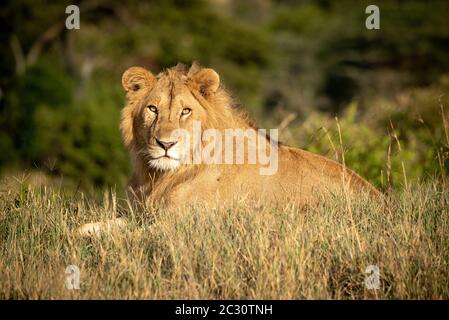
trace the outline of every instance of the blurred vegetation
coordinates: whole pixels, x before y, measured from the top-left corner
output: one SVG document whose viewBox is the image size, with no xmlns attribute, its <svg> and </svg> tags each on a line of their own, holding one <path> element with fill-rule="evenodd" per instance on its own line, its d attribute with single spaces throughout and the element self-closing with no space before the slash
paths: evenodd
<svg viewBox="0 0 449 320">
<path fill-rule="evenodd" d="M 345 163 L 378 185 L 402 184 L 443 171 L 449 172 L 447 126 L 448 118 L 442 115 L 442 106 L 447 103 L 449 64 L 449 3 L 445 1 L 413 1 L 375 0 L 381 11 L 381 30 L 365 29 L 365 8 L 373 1 L 273 1 L 267 0 L 119 1 L 75 1 L 81 9 L 81 30 L 65 30 L 65 7 L 74 1 L 4 1 L 0 6 L 0 53 L 0 171 L 36 168 L 54 176 L 63 176 L 66 182 L 84 188 L 125 183 L 129 168 L 128 158 L 120 140 L 118 124 L 124 97 L 120 84 L 121 73 L 129 66 L 142 65 L 156 73 L 179 62 L 189 63 L 194 60 L 217 69 L 226 85 L 265 127 L 280 126 L 288 116 L 295 119 L 282 131 L 281 137 L 291 144 L 333 157 Z"/>
</svg>

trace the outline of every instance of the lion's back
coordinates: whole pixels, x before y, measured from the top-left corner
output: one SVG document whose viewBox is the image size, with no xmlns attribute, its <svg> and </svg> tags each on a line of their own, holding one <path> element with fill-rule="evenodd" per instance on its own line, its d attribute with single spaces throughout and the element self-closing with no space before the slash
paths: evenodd
<svg viewBox="0 0 449 320">
<path fill-rule="evenodd" d="M 367 192 L 373 194 L 380 194 L 371 184 L 356 173 L 348 168 L 335 161 L 320 155 L 300 149 L 285 146 L 281 147 L 279 173 L 278 179 L 284 182 L 285 185 L 296 185 L 301 192 L 336 191 Z"/>
</svg>

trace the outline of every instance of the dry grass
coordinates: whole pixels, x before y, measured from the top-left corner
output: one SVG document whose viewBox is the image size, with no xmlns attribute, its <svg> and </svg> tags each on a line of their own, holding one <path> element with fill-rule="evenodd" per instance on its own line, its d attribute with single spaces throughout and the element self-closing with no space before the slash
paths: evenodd
<svg viewBox="0 0 449 320">
<path fill-rule="evenodd" d="M 393 194 L 390 203 L 380 205 L 366 199 L 360 199 L 349 206 L 346 202 L 334 199 L 303 212 L 292 206 L 264 206 L 260 204 L 238 204 L 225 210 L 210 210 L 192 209 L 188 214 L 160 215 L 139 219 L 122 200 L 117 205 L 113 194 L 96 203 L 87 200 L 81 195 L 65 194 L 63 190 L 41 188 L 33 189 L 23 186 L 16 191 L 4 190 L 0 196 L 0 299 L 114 299 L 118 298 L 157 299 L 356 299 L 449 299 L 449 187 L 442 182 L 429 184 L 412 186 L 408 191 Z M 116 215 L 118 211 L 126 212 L 133 221 L 123 230 L 110 232 L 95 238 L 78 238 L 73 230 L 83 223 L 110 218 Z M 65 286 L 65 268 L 73 263 L 81 269 L 80 290 L 68 290 Z M 368 265 L 376 265 L 380 268 L 381 286 L 379 290 L 368 289 L 364 287 L 365 270 Z"/>
</svg>

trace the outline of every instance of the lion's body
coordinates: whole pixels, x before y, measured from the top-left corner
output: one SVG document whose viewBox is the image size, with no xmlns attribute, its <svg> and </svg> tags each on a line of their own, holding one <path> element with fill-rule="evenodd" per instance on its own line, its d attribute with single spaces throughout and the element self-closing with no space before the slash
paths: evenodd
<svg viewBox="0 0 449 320">
<path fill-rule="evenodd" d="M 129 184 L 134 193 L 139 195 L 143 199 L 172 208 L 177 208 L 196 203 L 205 205 L 214 204 L 222 204 L 240 198 L 248 197 L 270 201 L 294 201 L 301 204 L 316 200 L 322 195 L 341 192 L 350 193 L 365 191 L 372 193 L 378 193 L 370 184 L 353 172 L 334 161 L 306 151 L 289 147 L 281 144 L 278 149 L 278 171 L 271 175 L 260 175 L 260 164 L 183 164 L 169 170 L 162 170 L 145 157 L 142 148 L 151 143 L 151 137 L 180 127 L 188 128 L 189 123 L 163 121 L 162 111 L 158 111 L 157 118 L 150 123 L 146 123 L 144 105 L 156 103 L 162 108 L 170 108 L 179 101 L 189 101 L 189 108 L 193 108 L 192 115 L 206 128 L 214 128 L 222 131 L 227 128 L 235 128 L 255 130 L 254 124 L 232 105 L 232 101 L 227 92 L 217 86 L 214 91 L 201 95 L 201 80 L 207 84 L 214 83 L 216 74 L 208 75 L 213 78 L 204 80 L 204 73 L 199 78 L 199 84 L 192 80 L 191 72 L 177 67 L 160 74 L 157 78 L 152 77 L 147 91 L 139 92 L 144 86 L 140 81 L 138 93 L 128 92 L 128 105 L 124 108 L 121 126 L 125 143 L 129 149 L 134 163 L 134 171 Z M 139 132 L 153 130 L 148 139 L 139 139 Z M 198 69 L 195 73 L 211 69 Z M 151 126 L 159 126 L 155 131 Z"/>
<path fill-rule="evenodd" d="M 134 178 L 139 175 L 144 176 L 141 171 L 135 171 L 129 185 L 135 193 L 143 192 L 142 196 L 156 204 L 163 204 L 169 209 L 174 209 L 196 204 L 209 206 L 229 203 L 241 199 L 248 199 L 268 201 L 292 201 L 300 205 L 311 203 L 330 193 L 337 194 L 341 193 L 352 194 L 365 191 L 372 194 L 378 193 L 370 184 L 352 171 L 329 159 L 306 151 L 285 146 L 279 146 L 279 168 L 277 173 L 273 175 L 259 175 L 258 166 L 245 164 L 239 165 L 213 165 L 203 166 L 166 173 L 153 173 L 145 180 Z"/>
<path fill-rule="evenodd" d="M 239 143 L 235 142 L 235 149 L 239 144 L 246 146 L 248 159 L 251 150 L 256 151 L 258 159 L 262 148 L 269 155 L 271 173 L 262 174 L 261 168 L 267 169 L 265 163 L 238 162 L 236 154 L 231 155 L 231 163 L 215 162 L 208 164 L 194 161 L 194 155 L 205 142 L 206 132 L 210 129 L 221 134 L 229 130 L 239 129 L 251 133 L 257 130 L 253 122 L 235 106 L 230 96 L 220 85 L 218 74 L 211 69 L 203 69 L 194 64 L 189 70 L 182 66 L 173 67 L 155 77 L 147 69 L 132 67 L 123 74 L 122 83 L 127 93 L 127 104 L 122 112 L 121 127 L 123 140 L 130 153 L 133 165 L 133 173 L 129 182 L 129 191 L 143 203 L 151 203 L 151 208 L 164 207 L 166 211 L 180 209 L 190 205 L 213 206 L 222 206 L 235 201 L 259 201 L 284 204 L 288 202 L 302 206 L 314 203 L 330 195 L 345 196 L 363 193 L 380 196 L 379 192 L 360 176 L 336 162 L 316 154 L 279 144 L 268 135 L 256 134 L 255 144 L 250 148 L 250 139 L 247 135 Z M 119 219 L 109 221 L 93 223 L 82 226 L 79 230 L 80 235 L 94 234 L 102 230 L 124 225 L 124 221 Z M 195 135 L 195 122 L 201 122 L 201 130 L 199 143 L 192 143 L 184 136 L 173 137 L 173 132 L 182 129 L 190 136 Z M 210 153 L 214 155 L 229 151 L 221 145 Z M 266 143 L 264 148 L 258 143 L 262 141 Z M 271 167 L 274 158 L 276 165 Z"/>
</svg>

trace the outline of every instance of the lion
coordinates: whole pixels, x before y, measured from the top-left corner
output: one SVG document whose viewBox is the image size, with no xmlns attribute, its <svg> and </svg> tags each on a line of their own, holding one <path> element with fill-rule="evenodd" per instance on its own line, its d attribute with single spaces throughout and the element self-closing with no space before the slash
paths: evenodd
<svg viewBox="0 0 449 320">
<path fill-rule="evenodd" d="M 354 172 L 337 162 L 317 154 L 282 144 L 270 134 L 260 134 L 253 120 L 240 107 L 221 83 L 219 74 L 211 68 L 204 68 L 195 63 L 190 67 L 180 64 L 155 75 L 143 67 L 131 67 L 123 73 L 122 82 L 127 102 L 122 112 L 120 127 L 124 144 L 129 151 L 133 170 L 128 186 L 129 193 L 139 201 L 153 204 L 168 211 L 187 207 L 197 204 L 208 206 L 224 205 L 240 197 L 282 202 L 291 201 L 301 205 L 306 205 L 320 200 L 331 194 L 343 193 L 347 195 L 366 193 L 376 196 L 381 195 L 371 184 Z M 242 146 L 246 147 L 244 154 L 249 157 L 250 153 L 259 155 L 264 146 L 269 159 L 273 158 L 272 172 L 267 172 L 267 163 L 243 161 L 238 158 L 236 148 Z M 232 147 L 225 150 L 225 144 L 217 141 L 232 130 L 247 133 L 242 136 L 234 135 Z M 200 147 L 205 147 L 207 140 L 215 140 L 205 153 L 210 157 L 205 161 L 194 161 Z M 101 224 L 84 225 L 84 232 L 97 231 L 103 226 L 114 225 L 114 220 Z M 224 153 L 229 156 L 226 164 L 217 156 Z M 194 132 L 195 123 L 202 125 L 199 133 Z M 205 134 L 211 135 L 215 134 L 214 139 L 206 139 Z M 123 225 L 123 220 L 118 220 L 117 224 Z M 185 134 L 174 135 L 174 131 Z M 198 139 L 190 139 L 196 134 Z"/>
</svg>

